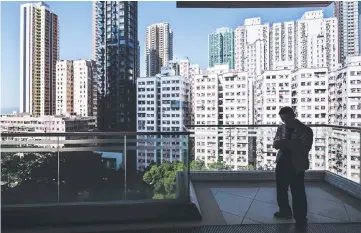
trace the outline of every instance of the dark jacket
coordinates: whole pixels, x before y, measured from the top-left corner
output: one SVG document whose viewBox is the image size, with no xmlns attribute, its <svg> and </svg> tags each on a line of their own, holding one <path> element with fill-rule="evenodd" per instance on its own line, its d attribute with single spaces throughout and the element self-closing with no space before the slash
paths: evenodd
<svg viewBox="0 0 361 233">
<path fill-rule="evenodd" d="M 287 148 L 291 151 L 291 155 L 292 163 L 297 172 L 304 171 L 309 169 L 309 160 L 308 156 L 313 144 L 313 133 L 312 129 L 296 119 L 295 128 L 291 135 L 291 140 L 288 141 Z M 275 138 L 285 138 L 286 130 L 286 125 L 284 124 L 278 127 Z M 277 156 L 276 163 L 282 155 L 282 150 L 279 150 Z"/>
</svg>

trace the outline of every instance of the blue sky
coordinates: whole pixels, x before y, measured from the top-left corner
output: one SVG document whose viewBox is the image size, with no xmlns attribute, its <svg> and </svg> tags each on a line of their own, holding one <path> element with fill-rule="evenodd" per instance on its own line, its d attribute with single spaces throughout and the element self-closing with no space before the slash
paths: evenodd
<svg viewBox="0 0 361 233">
<path fill-rule="evenodd" d="M 141 75 L 144 75 L 144 50 L 145 30 L 147 26 L 153 23 L 164 22 L 169 22 L 174 32 L 174 55 L 179 58 L 187 57 L 194 63 L 200 64 L 202 68 L 206 68 L 208 55 L 207 40 L 207 35 L 213 31 L 218 27 L 228 27 L 235 28 L 243 24 L 245 18 L 256 17 L 261 17 L 262 21 L 272 23 L 299 19 L 305 11 L 321 9 L 321 8 L 265 9 L 176 9 L 176 2 L 139 2 L 138 13 L 138 38 L 140 42 L 140 53 Z M 92 2 L 64 2 L 60 1 L 56 2 L 46 2 L 55 13 L 59 15 L 60 41 L 60 59 L 91 59 L 92 49 Z M 19 107 L 19 67 L 20 9 L 20 5 L 27 2 L 1 2 L 1 108 Z M 324 9 L 325 17 L 331 17 L 333 13 L 333 5 Z"/>
</svg>

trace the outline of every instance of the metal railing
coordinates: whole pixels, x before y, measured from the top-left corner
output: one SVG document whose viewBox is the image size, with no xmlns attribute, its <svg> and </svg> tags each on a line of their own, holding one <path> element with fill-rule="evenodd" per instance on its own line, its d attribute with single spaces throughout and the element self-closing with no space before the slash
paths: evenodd
<svg viewBox="0 0 361 233">
<path fill-rule="evenodd" d="M 204 161 L 204 166 L 211 170 L 273 170 L 276 164 L 275 161 L 277 152 L 272 145 L 276 130 L 279 125 L 258 125 L 254 124 L 250 125 L 240 125 L 225 124 L 221 125 L 187 125 L 186 128 L 193 133 L 191 137 L 195 146 L 194 152 L 195 158 Z M 314 133 L 314 137 L 313 146 L 309 154 L 310 164 L 310 170 L 326 170 L 337 174 L 358 183 L 361 183 L 360 168 L 361 152 L 360 148 L 361 128 L 357 127 L 320 124 L 307 125 L 312 128 Z M 246 136 L 247 142 L 243 142 Z M 223 163 L 218 162 L 223 160 Z"/>
<path fill-rule="evenodd" d="M 162 199 L 179 199 L 189 201 L 189 162 L 188 157 L 190 132 L 77 132 L 73 133 L 2 133 L 0 142 L 2 162 L 2 204 L 29 204 L 90 201 L 114 201 Z M 143 168 L 147 169 L 148 165 L 179 161 L 178 166 L 180 176 L 173 182 L 163 183 L 160 170 L 158 175 L 152 171 L 146 173 Z M 49 194 L 44 200 L 32 199 L 26 196 L 38 189 L 39 193 L 45 192 Z M 107 189 L 114 194 L 106 193 Z M 151 182 L 159 182 L 155 184 Z"/>
<path fill-rule="evenodd" d="M 189 201 L 189 170 L 273 170 L 275 166 L 276 152 L 271 145 L 278 125 L 187 125 L 187 132 L 96 132 L 58 133 L 1 133 L 2 181 L 2 205 L 19 204 L 34 204 L 94 201 L 116 201 L 162 199 L 180 199 Z M 310 126 L 314 132 L 314 141 L 310 156 L 310 170 L 326 170 L 338 174 L 356 182 L 360 182 L 360 148 L 361 128 L 345 126 L 319 124 Z M 155 164 L 163 164 L 168 161 L 165 166 L 149 166 Z M 32 200 L 30 196 L 38 197 Z M 175 161 L 180 161 L 174 166 Z"/>
</svg>

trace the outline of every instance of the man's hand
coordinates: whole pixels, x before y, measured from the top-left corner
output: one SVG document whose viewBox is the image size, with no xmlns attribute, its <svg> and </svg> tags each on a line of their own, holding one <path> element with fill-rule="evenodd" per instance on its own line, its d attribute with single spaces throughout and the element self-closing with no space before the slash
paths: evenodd
<svg viewBox="0 0 361 233">
<path fill-rule="evenodd" d="M 286 148 L 288 144 L 288 140 L 286 139 L 282 139 L 280 140 L 276 140 L 274 141 L 274 145 L 275 149 L 282 149 Z"/>
</svg>

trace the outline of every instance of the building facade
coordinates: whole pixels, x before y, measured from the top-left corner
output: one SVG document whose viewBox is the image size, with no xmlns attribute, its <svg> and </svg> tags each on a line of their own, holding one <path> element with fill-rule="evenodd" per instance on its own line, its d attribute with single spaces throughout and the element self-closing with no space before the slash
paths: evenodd
<svg viewBox="0 0 361 233">
<path fill-rule="evenodd" d="M 191 64 L 190 67 L 190 80 L 189 78 L 190 84 L 190 90 L 191 106 L 191 125 L 195 124 L 194 123 L 195 106 L 195 102 L 194 98 L 195 94 L 195 75 L 201 74 L 200 65 L 198 64 Z"/>
<path fill-rule="evenodd" d="M 214 32 L 208 36 L 208 58 L 209 62 L 208 65 L 209 67 L 213 67 L 217 65 L 228 64 L 228 66 L 232 69 L 234 69 L 234 33 L 232 29 L 224 27 L 225 28 L 219 28 Z"/>
<path fill-rule="evenodd" d="M 56 115 L 70 114 L 74 112 L 74 80 L 73 61 L 69 60 L 63 60 L 57 61 L 56 68 L 56 87 L 57 85 L 56 94 Z"/>
<path fill-rule="evenodd" d="M 173 32 L 168 22 L 164 23 L 153 24 L 147 27 L 146 34 L 145 52 L 146 76 L 153 76 L 160 73 L 162 67 L 166 67 L 169 61 L 173 59 Z"/>
<path fill-rule="evenodd" d="M 296 21 L 296 46 L 295 50 L 296 54 L 295 67 L 299 69 L 306 68 L 327 68 L 331 71 L 335 71 L 339 68 L 338 63 L 338 31 L 337 18 L 333 17 L 329 18 L 323 18 L 323 11 L 310 11 L 304 13 L 300 20 Z"/>
<path fill-rule="evenodd" d="M 87 117 L 88 116 L 97 116 L 97 83 L 95 79 L 95 73 L 96 71 L 95 62 L 90 60 L 79 60 L 75 61 L 67 60 L 57 62 L 56 80 L 56 84 L 58 88 L 56 91 L 56 115 L 64 115 L 69 114 Z"/>
<path fill-rule="evenodd" d="M 189 106 L 190 98 L 190 85 L 188 79 L 182 76 L 164 75 L 158 75 L 150 77 L 141 77 L 137 79 L 137 132 L 178 132 L 183 131 L 185 125 L 190 124 L 190 110 Z M 137 169 L 144 170 L 150 163 L 154 162 L 159 164 L 165 161 L 171 162 L 176 161 L 183 161 L 184 156 L 188 156 L 188 147 L 181 148 L 183 143 L 187 141 L 185 136 L 148 135 L 147 135 L 139 135 L 137 139 L 147 139 L 150 141 L 144 142 L 138 142 L 137 159 Z M 140 148 L 148 145 L 164 148 L 168 147 L 168 149 L 150 150 Z M 181 147 L 180 149 L 170 148 L 175 146 Z M 161 139 L 158 141 L 155 139 Z"/>
<path fill-rule="evenodd" d="M 109 1 L 105 2 L 101 1 L 97 1 L 95 5 L 96 33 L 96 60 L 98 87 L 98 128 L 102 131 L 135 131 L 136 127 L 136 77 L 139 77 L 139 58 L 138 25 L 138 2 L 129 1 Z"/>
<path fill-rule="evenodd" d="M 291 106 L 291 69 L 285 70 L 272 70 L 266 71 L 261 75 L 257 77 L 255 85 L 255 112 L 256 124 L 278 125 L 282 123 L 279 117 L 279 111 L 282 107 Z M 277 127 L 267 127 L 265 128 L 258 128 L 256 131 L 256 160 L 255 165 L 258 169 L 271 170 L 275 168 L 275 164 L 277 151 L 273 147 L 273 142 Z"/>
<path fill-rule="evenodd" d="M 330 91 L 336 89 L 334 97 L 330 95 L 329 104 L 335 107 L 334 115 L 333 119 L 336 121 L 330 123 L 334 125 L 360 127 L 361 125 L 361 116 L 360 112 L 361 108 L 361 56 L 346 57 L 344 67 L 338 70 L 337 74 L 333 77 L 332 81 L 334 85 L 330 86 Z M 359 132 L 350 130 L 331 129 L 329 132 L 329 164 L 328 164 L 330 171 L 334 172 L 354 181 L 359 183 L 360 177 L 360 160 L 359 156 L 360 152 L 360 140 L 361 140 Z"/>
<path fill-rule="evenodd" d="M 50 10 L 49 6 L 43 3 L 30 3 L 21 5 L 20 10 L 20 112 L 29 113 L 35 116 L 42 116 L 55 114 L 56 105 L 55 102 L 55 92 L 56 86 L 55 82 L 56 68 L 56 62 L 59 57 L 59 39 L 58 16 Z"/>
<path fill-rule="evenodd" d="M 97 1 L 93 1 L 92 4 L 92 39 L 92 60 L 96 61 L 97 57 L 97 47 L 98 43 L 96 42 L 97 32 L 98 31 L 97 24 Z"/>
<path fill-rule="evenodd" d="M 223 125 L 248 124 L 247 103 L 248 80 L 246 72 L 240 72 L 229 70 L 228 65 L 222 65 L 211 68 L 199 75 L 195 75 L 195 125 Z M 248 165 L 248 128 L 243 128 L 198 127 L 194 129 L 195 133 L 195 159 L 204 160 L 207 166 L 218 161 L 224 161 L 234 169 L 239 169 L 240 167 Z"/>
<path fill-rule="evenodd" d="M 270 35 L 270 28 L 269 24 L 261 24 L 261 18 L 250 18 L 244 20 L 244 26 L 238 27 L 235 31 L 235 69 L 240 71 L 244 71 L 248 72 L 248 76 L 254 78 L 262 74 L 264 70 L 268 70 L 270 65 L 269 59 L 270 59 L 269 39 Z"/>
<path fill-rule="evenodd" d="M 50 133 L 73 132 L 86 132 L 94 130 L 95 124 L 95 117 L 64 116 L 41 116 L 37 117 L 22 113 L 21 114 L 1 115 L 0 117 L 1 127 L 1 131 L 5 133 L 27 133 L 25 132 L 34 133 Z"/>
<path fill-rule="evenodd" d="M 361 6 L 359 1 L 335 1 L 334 10 L 334 14 L 337 19 L 338 23 L 339 58 L 339 62 L 344 64 L 345 60 L 347 56 L 358 56 L 360 53 L 360 21 L 359 23 L 361 12 Z"/>
<path fill-rule="evenodd" d="M 270 69 L 273 70 L 282 69 L 286 67 L 293 69 L 294 65 L 295 57 L 295 35 L 296 37 L 295 30 L 295 22 L 289 21 L 290 22 L 279 23 L 275 23 L 271 25 L 270 32 Z"/>
<path fill-rule="evenodd" d="M 185 59 L 179 60 L 180 74 L 182 76 L 188 79 L 190 78 L 190 64 L 191 66 L 189 59 L 187 58 Z"/>
</svg>

